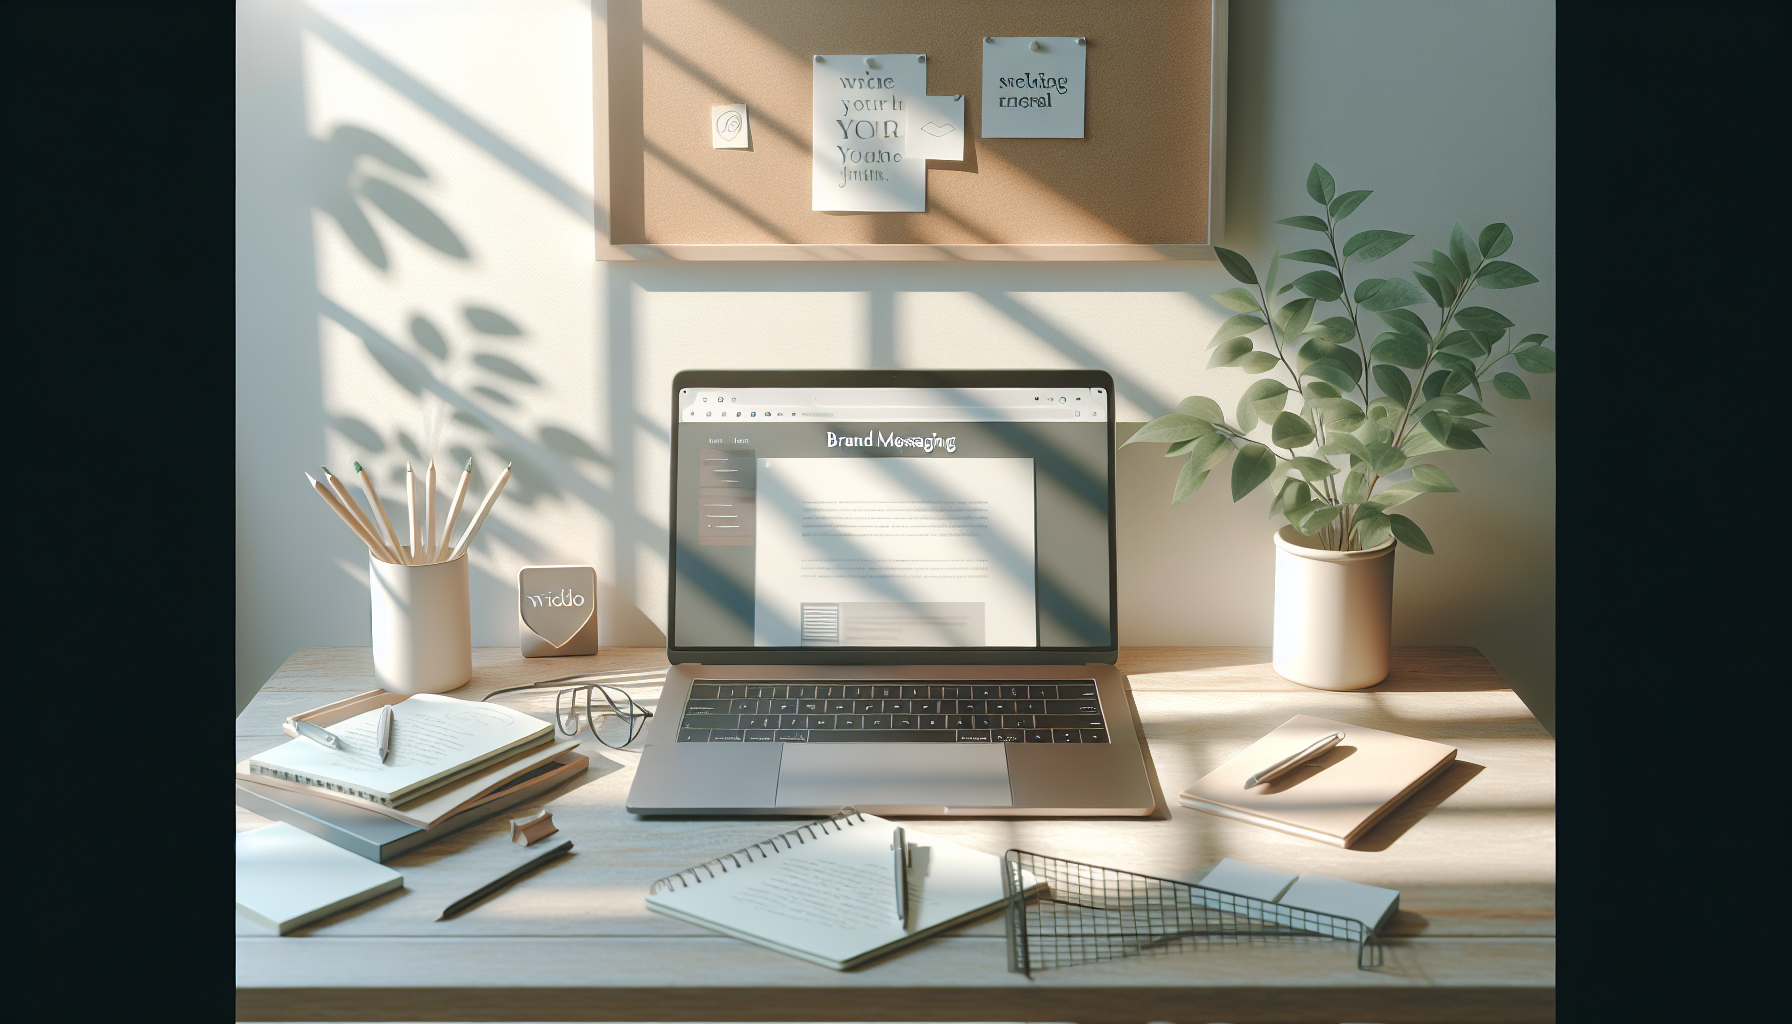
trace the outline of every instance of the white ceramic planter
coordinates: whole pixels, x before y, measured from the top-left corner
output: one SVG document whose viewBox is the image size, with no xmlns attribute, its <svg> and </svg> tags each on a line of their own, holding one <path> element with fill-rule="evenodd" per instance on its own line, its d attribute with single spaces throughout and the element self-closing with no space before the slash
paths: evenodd
<svg viewBox="0 0 1792 1024">
<path fill-rule="evenodd" d="M 471 680 L 470 606 L 468 558 L 465 554 L 451 561 L 421 566 L 394 565 L 369 556 L 372 640 L 376 681 L 381 688 L 393 693 L 437 693 L 453 690 Z"/>
<path fill-rule="evenodd" d="M 1291 525 L 1275 533 L 1276 557 L 1273 669 L 1282 677 L 1309 687 L 1332 690 L 1353 690 L 1373 686 L 1388 676 L 1395 542 L 1391 537 L 1379 547 L 1363 551 L 1336 551 L 1317 548 Z"/>
</svg>

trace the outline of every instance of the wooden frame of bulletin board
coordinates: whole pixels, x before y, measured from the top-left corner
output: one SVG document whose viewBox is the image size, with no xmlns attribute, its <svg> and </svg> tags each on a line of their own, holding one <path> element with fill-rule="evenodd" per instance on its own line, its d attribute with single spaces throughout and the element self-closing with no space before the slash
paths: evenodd
<svg viewBox="0 0 1792 1024">
<path fill-rule="evenodd" d="M 1228 0 L 593 0 L 593 47 L 597 259 L 628 261 L 1127 261 L 1210 260 L 1223 228 Z M 926 53 L 930 95 L 965 95 L 965 161 L 928 161 L 926 213 L 829 213 L 810 210 L 811 61 L 814 53 Z M 986 36 L 1087 36 L 1087 131 L 1084 139 L 981 139 L 982 39 Z M 711 149 L 708 108 L 728 103 L 748 104 L 751 150 Z"/>
</svg>

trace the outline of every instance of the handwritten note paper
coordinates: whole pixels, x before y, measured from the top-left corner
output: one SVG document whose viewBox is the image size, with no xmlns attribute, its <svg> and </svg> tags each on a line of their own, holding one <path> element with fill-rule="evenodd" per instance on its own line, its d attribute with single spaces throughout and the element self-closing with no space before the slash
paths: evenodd
<svg viewBox="0 0 1792 1024">
<path fill-rule="evenodd" d="M 926 94 L 926 64 L 919 54 L 829 55 L 817 55 L 813 60 L 812 205 L 815 211 L 896 212 L 925 212 L 925 159 L 909 154 L 911 98 Z"/>
<path fill-rule="evenodd" d="M 1024 37 L 986 37 L 983 49 L 983 86 L 981 116 L 981 138 L 1085 138 L 1086 57 L 1088 48 L 1075 37 Z"/>
<path fill-rule="evenodd" d="M 964 161 L 964 96 L 929 96 L 917 94 L 908 102 L 911 131 L 908 141 L 908 155 L 911 160 Z"/>
<path fill-rule="evenodd" d="M 751 149 L 747 106 L 742 104 L 713 105 L 710 109 L 710 123 L 713 149 Z"/>
</svg>

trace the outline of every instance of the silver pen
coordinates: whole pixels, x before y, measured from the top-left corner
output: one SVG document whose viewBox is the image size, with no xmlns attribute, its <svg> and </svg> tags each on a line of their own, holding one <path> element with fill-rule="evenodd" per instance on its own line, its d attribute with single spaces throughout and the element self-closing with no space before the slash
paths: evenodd
<svg viewBox="0 0 1792 1024">
<path fill-rule="evenodd" d="M 1339 743 L 1346 735 L 1342 732 L 1334 732 L 1316 740 L 1307 746 L 1259 771 L 1244 783 L 1247 789 L 1280 776 L 1308 761 Z"/>
<path fill-rule="evenodd" d="M 904 828 L 898 826 L 894 831 L 892 841 L 894 857 L 895 891 L 897 906 L 897 918 L 900 924 L 906 926 L 908 917 L 908 852 Z"/>
<path fill-rule="evenodd" d="M 340 749 L 340 742 L 334 734 L 308 721 L 296 720 L 293 724 L 300 736 L 331 749 Z"/>
<path fill-rule="evenodd" d="M 394 717 L 392 705 L 385 705 L 380 708 L 376 734 L 377 751 L 380 762 L 385 763 L 389 754 L 391 746 L 391 736 Z"/>
</svg>

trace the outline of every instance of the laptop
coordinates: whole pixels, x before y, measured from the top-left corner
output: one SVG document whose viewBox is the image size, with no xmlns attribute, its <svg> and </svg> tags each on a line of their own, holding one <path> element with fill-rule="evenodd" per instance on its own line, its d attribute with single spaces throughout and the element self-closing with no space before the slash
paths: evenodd
<svg viewBox="0 0 1792 1024">
<path fill-rule="evenodd" d="M 682 371 L 673 382 L 668 675 L 625 806 L 641 815 L 825 815 L 848 805 L 883 816 L 1149 816 L 1157 806 L 1124 677 L 1117 671 L 1113 381 L 1102 371 L 717 371 Z"/>
</svg>

